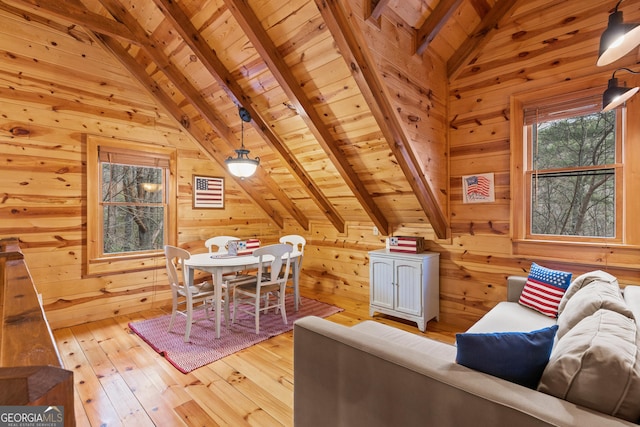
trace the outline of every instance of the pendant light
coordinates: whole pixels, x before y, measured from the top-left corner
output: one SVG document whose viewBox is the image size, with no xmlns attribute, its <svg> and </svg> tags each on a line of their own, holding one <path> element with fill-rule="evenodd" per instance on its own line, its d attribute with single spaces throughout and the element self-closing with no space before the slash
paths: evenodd
<svg viewBox="0 0 640 427">
<path fill-rule="evenodd" d="M 250 151 L 244 148 L 244 122 L 250 122 L 252 118 L 248 110 L 243 107 L 239 107 L 239 115 L 241 119 L 241 148 L 234 150 L 238 156 L 234 158 L 230 156 L 225 161 L 228 169 L 231 174 L 242 179 L 252 176 L 255 172 L 260 162 L 259 156 L 252 160 L 248 156 Z"/>
<path fill-rule="evenodd" d="M 626 68 L 619 68 L 613 72 L 612 77 L 608 83 L 608 87 L 603 94 L 603 107 L 602 111 L 605 112 L 614 109 L 623 104 L 636 93 L 637 93 L 640 88 L 635 86 L 631 88 L 622 86 L 618 86 L 618 79 L 614 77 L 617 71 L 624 70 L 635 74 L 639 73 Z"/>
<path fill-rule="evenodd" d="M 620 0 L 615 7 L 614 12 L 609 15 L 608 25 L 601 37 L 597 65 L 602 66 L 607 65 L 619 59 L 628 53 L 640 43 L 640 24 L 634 23 L 623 23 L 623 13 L 617 9 L 623 0 Z"/>
</svg>

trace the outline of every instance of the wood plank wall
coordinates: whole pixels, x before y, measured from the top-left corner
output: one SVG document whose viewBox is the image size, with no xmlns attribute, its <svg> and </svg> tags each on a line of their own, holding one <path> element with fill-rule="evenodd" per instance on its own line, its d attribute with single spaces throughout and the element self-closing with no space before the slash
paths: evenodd
<svg viewBox="0 0 640 427">
<path fill-rule="evenodd" d="M 200 153 L 192 143 L 177 131 L 104 120 L 98 122 L 92 117 L 52 111 L 44 106 L 26 106 L 17 99 L 6 99 L 2 101 L 4 118 L 0 118 L 0 177 L 3 202 L 0 206 L 0 237 L 18 237 L 37 288 L 42 295 L 45 310 L 53 329 L 165 304 L 170 298 L 163 257 L 156 258 L 156 268 L 132 273 L 89 277 L 84 274 L 86 242 L 86 216 L 85 149 L 81 142 L 81 133 L 107 134 L 117 138 L 175 146 L 178 151 L 178 244 L 194 253 L 205 251 L 204 240 L 216 234 L 229 234 L 244 237 L 258 236 L 270 240 L 277 240 L 279 230 L 245 199 L 244 193 L 230 179 L 226 179 L 226 210 L 192 209 L 192 175 L 225 176 L 225 171 Z"/>
<path fill-rule="evenodd" d="M 192 252 L 204 251 L 203 240 L 215 234 L 229 234 L 241 237 L 258 236 L 266 242 L 275 242 L 280 235 L 295 233 L 309 237 L 302 275 L 302 286 L 368 302 L 368 251 L 384 247 L 384 237 L 373 234 L 372 223 L 348 221 L 346 232 L 338 233 L 328 221 L 312 221 L 310 231 L 303 230 L 289 219 L 281 231 L 247 199 L 231 179 L 226 179 L 226 208 L 222 210 L 193 210 L 191 200 L 192 174 L 228 177 L 223 168 L 209 160 L 163 114 L 147 110 L 133 114 L 123 111 L 76 107 L 74 97 L 62 108 L 51 108 L 60 100 L 37 93 L 48 93 L 47 81 L 23 75 L 23 92 L 0 91 L 3 109 L 0 124 L 0 237 L 19 237 L 35 283 L 44 300 L 44 306 L 53 329 L 166 304 L 169 298 L 163 257 L 148 271 L 90 278 L 83 274 L 86 240 L 86 207 L 85 152 L 80 134 L 89 133 L 115 138 L 174 146 L 178 151 L 178 243 Z M 441 319 L 465 328 L 506 295 L 505 280 L 509 274 L 526 274 L 532 260 L 512 255 L 510 236 L 510 199 L 509 96 L 516 90 L 532 90 L 559 84 L 565 79 L 596 73 L 587 64 L 587 59 L 563 62 L 554 67 L 540 65 L 546 58 L 536 61 L 536 70 L 527 82 L 517 76 L 522 63 L 506 64 L 500 74 L 509 80 L 491 83 L 490 72 L 463 76 L 449 88 L 444 62 L 428 53 L 410 60 L 392 56 L 413 42 L 409 33 L 381 19 L 382 32 L 363 20 L 360 26 L 373 45 L 393 46 L 374 52 L 390 92 L 395 95 L 402 117 L 425 166 L 443 192 L 452 223 L 452 239 L 437 241 L 423 214 L 408 211 L 406 220 L 393 225 L 394 235 L 420 235 L 429 240 L 429 249 L 440 252 L 441 300 Z M 479 205 L 464 205 L 461 196 L 461 176 L 485 172 L 496 173 L 496 203 Z M 547 259 L 544 264 L 580 273 L 603 265 L 557 262 Z M 640 283 L 634 262 L 626 268 L 608 269 L 626 283 Z M 432 150 L 435 154 L 450 150 L 450 167 L 427 164 Z M 29 61 L 30 51 L 17 45 L 12 49 L 18 69 Z M 134 87 L 125 86 L 121 92 L 138 90 Z M 37 40 L 47 40 L 48 34 L 39 34 Z M 354 11 L 362 4 L 354 1 Z M 608 76 L 602 74 L 603 86 Z"/>
<path fill-rule="evenodd" d="M 612 70 L 595 67 L 600 30 L 592 30 L 601 25 L 610 5 L 598 2 L 566 3 L 538 1 L 524 4 L 514 11 L 515 16 L 492 37 L 472 66 L 466 67 L 451 85 L 449 94 L 450 194 L 452 239 L 451 244 L 434 244 L 441 252 L 441 309 L 450 315 L 445 319 L 465 325 L 506 297 L 505 278 L 511 274 L 525 275 L 533 261 L 546 266 L 572 272 L 576 275 L 596 269 L 605 270 L 616 276 L 622 285 L 640 283 L 638 257 L 629 257 L 614 267 L 607 265 L 607 253 L 612 254 L 617 250 L 603 246 L 598 252 L 605 256 L 594 256 L 593 252 L 575 248 L 548 248 L 546 254 L 534 258 L 514 255 L 511 240 L 511 175 L 516 172 L 511 170 L 510 97 L 515 94 L 534 93 L 541 98 L 592 87 L 605 89 Z M 495 174 L 495 203 L 464 204 L 462 198 L 462 176 L 490 172 Z M 570 17 L 559 23 L 558 16 L 567 16 L 567 9 Z M 554 45 L 561 33 L 563 42 Z"/>
</svg>

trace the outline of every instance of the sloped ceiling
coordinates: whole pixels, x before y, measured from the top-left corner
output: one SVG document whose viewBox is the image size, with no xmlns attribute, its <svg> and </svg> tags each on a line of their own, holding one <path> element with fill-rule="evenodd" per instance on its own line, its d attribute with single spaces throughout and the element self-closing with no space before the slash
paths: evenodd
<svg viewBox="0 0 640 427">
<path fill-rule="evenodd" d="M 409 217 L 429 223 L 440 238 L 448 235 L 446 132 L 448 84 L 472 63 L 501 22 L 509 17 L 518 2 L 514 0 L 392 0 L 364 1 L 292 0 L 207 0 L 0 0 L 0 12 L 18 22 L 46 26 L 64 37 L 56 39 L 56 48 L 65 43 L 77 42 L 108 52 L 111 59 L 89 58 L 100 71 L 104 94 L 96 87 L 73 89 L 64 85 L 60 58 L 48 58 L 46 52 L 34 52 L 43 67 L 48 67 L 63 108 L 73 108 L 73 97 L 83 96 L 85 105 L 95 105 L 96 111 L 127 115 L 137 120 L 176 121 L 212 160 L 222 163 L 241 144 L 239 106 L 247 107 L 253 119 L 251 128 L 245 127 L 244 144 L 262 162 L 257 174 L 238 183 L 262 210 L 281 226 L 289 217 L 308 230 L 310 220 L 330 221 L 339 232 L 344 230 L 346 221 L 371 221 L 384 235 Z M 417 64 L 443 68 L 443 78 L 438 82 L 441 100 L 434 101 L 427 83 L 420 87 L 415 114 L 402 113 L 381 76 L 386 72 L 375 59 L 369 33 L 375 32 L 383 37 L 409 37 L 412 46 L 393 53 L 397 67 Z M 430 151 L 430 141 L 420 141 L 412 127 L 423 115 L 438 123 L 442 146 Z M 11 84 L 17 66 L 2 66 L 4 77 Z M 85 60 L 76 72 L 85 73 L 90 83 L 92 71 Z M 28 40 L 28 30 L 14 29 L 16 36 Z M 146 91 L 145 98 L 138 94 L 142 86 Z"/>
</svg>

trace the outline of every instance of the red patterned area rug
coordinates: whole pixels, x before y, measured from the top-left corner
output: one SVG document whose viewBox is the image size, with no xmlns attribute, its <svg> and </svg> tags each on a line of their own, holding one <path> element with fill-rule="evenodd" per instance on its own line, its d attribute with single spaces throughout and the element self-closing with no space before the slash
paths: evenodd
<svg viewBox="0 0 640 427">
<path fill-rule="evenodd" d="M 164 357 L 181 372 L 186 373 L 260 342 L 293 329 L 293 322 L 298 319 L 309 315 L 324 317 L 343 311 L 341 308 L 314 300 L 302 297 L 302 302 L 297 313 L 293 309 L 293 295 L 288 295 L 286 302 L 287 325 L 283 323 L 281 315 L 276 313 L 272 310 L 260 316 L 260 334 L 255 334 L 255 328 L 254 317 L 241 312 L 236 319 L 236 323 L 227 328 L 222 313 L 221 335 L 220 339 L 215 339 L 215 332 L 214 313 L 210 313 L 211 319 L 206 319 L 205 314 L 199 311 L 202 318 L 192 325 L 190 337 L 190 342 L 184 342 L 184 335 L 186 319 L 183 315 L 177 315 L 172 333 L 167 331 L 171 315 L 129 323 L 129 327 L 156 351 Z"/>
</svg>

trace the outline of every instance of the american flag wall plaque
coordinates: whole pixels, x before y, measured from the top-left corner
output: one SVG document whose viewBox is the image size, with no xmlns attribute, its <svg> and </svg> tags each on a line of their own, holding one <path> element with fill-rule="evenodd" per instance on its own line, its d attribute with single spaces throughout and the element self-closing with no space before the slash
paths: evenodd
<svg viewBox="0 0 640 427">
<path fill-rule="evenodd" d="M 197 176 L 193 175 L 193 208 L 215 208 L 219 209 L 224 208 L 224 178 L 218 177 Z"/>
<path fill-rule="evenodd" d="M 463 203 L 472 203 L 493 202 L 495 201 L 494 188 L 494 173 L 484 173 L 486 174 L 481 174 L 465 176 L 462 177 L 463 189 Z"/>
</svg>

